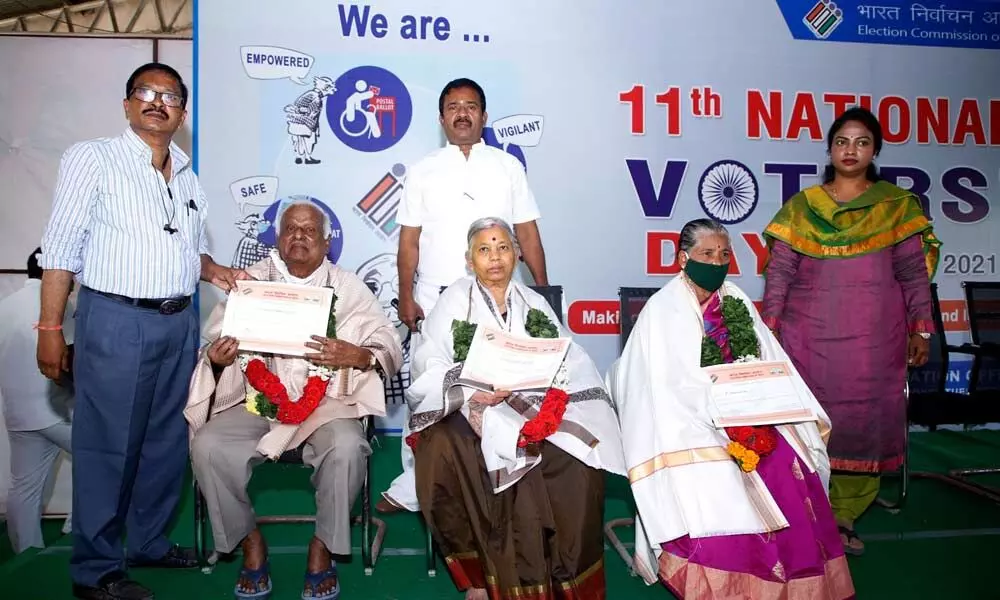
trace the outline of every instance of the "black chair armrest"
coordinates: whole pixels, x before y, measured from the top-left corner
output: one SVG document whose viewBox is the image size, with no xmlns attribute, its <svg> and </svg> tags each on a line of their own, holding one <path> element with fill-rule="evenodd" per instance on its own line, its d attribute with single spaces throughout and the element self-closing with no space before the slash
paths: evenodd
<svg viewBox="0 0 1000 600">
<path fill-rule="evenodd" d="M 981 347 L 975 344 L 969 343 L 959 345 L 946 345 L 945 350 L 949 353 L 961 354 L 971 356 L 980 356 L 982 351 Z"/>
<path fill-rule="evenodd" d="M 1000 359 L 1000 344 L 992 342 L 985 342 L 980 345 L 980 349 L 982 356 L 996 359 Z"/>
</svg>

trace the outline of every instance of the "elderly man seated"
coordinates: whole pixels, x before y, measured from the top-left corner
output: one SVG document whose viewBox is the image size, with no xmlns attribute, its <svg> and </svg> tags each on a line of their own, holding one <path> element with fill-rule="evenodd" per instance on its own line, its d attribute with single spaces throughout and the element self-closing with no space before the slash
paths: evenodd
<svg viewBox="0 0 1000 600">
<path fill-rule="evenodd" d="M 460 279 L 444 291 L 422 327 L 423 339 L 415 351 L 411 369 L 414 380 L 407 393 L 413 434 L 407 441 L 414 447 L 417 496 L 426 522 L 442 550 L 457 587 L 470 599 L 605 598 L 602 525 L 605 470 L 624 476 L 624 460 L 616 415 L 595 365 L 579 345 L 572 344 L 551 388 L 544 394 L 475 391 L 459 379 L 475 325 L 487 326 L 521 337 L 568 337 L 545 298 L 511 279 L 519 251 L 509 224 L 493 218 L 475 221 L 469 229 L 467 261 L 475 276 Z M 549 410 L 555 400 L 565 411 Z"/>
<path fill-rule="evenodd" d="M 702 369 L 738 362 L 778 361 L 790 365 L 789 359 L 744 291 L 726 280 L 732 253 L 728 230 L 714 221 L 702 219 L 686 223 L 680 234 L 677 257 L 683 271 L 648 300 L 609 379 L 621 421 L 629 477 L 639 516 L 636 525 L 636 571 L 651 585 L 658 577 L 678 599 L 802 599 L 844 600 L 854 597 L 854 589 L 826 491 L 830 468 L 825 439 L 830 433 L 830 420 L 793 366 L 788 367 L 789 382 L 813 418 L 802 422 L 742 427 L 717 427 L 714 420 L 713 387 L 715 376 Z"/>
<path fill-rule="evenodd" d="M 304 359 L 284 356 L 247 356 L 237 350 L 238 340 L 220 336 L 224 302 L 217 306 L 206 324 L 205 337 L 213 342 L 202 350 L 185 413 L 193 434 L 191 453 L 195 475 L 206 498 L 216 549 L 228 553 L 241 544 L 244 558 L 235 592 L 236 598 L 267 598 L 272 590 L 267 552 L 246 490 L 253 466 L 302 444 L 304 462 L 312 467 L 317 509 L 315 537 L 310 541 L 303 597 L 328 600 L 338 597 L 340 588 L 334 555 L 350 555 L 350 510 L 363 484 L 366 457 L 371 453 L 360 418 L 369 415 L 385 415 L 384 387 L 380 376 L 392 376 L 401 364 L 401 344 L 395 329 L 371 291 L 356 275 L 333 264 L 326 259 L 332 231 L 328 215 L 314 203 L 296 201 L 279 207 L 277 251 L 246 270 L 256 280 L 334 288 L 335 337 L 314 336 Z M 328 368 L 327 379 L 316 376 L 320 367 Z M 309 398 L 319 389 L 318 407 Z M 298 402 L 281 403 L 281 396 Z"/>
</svg>

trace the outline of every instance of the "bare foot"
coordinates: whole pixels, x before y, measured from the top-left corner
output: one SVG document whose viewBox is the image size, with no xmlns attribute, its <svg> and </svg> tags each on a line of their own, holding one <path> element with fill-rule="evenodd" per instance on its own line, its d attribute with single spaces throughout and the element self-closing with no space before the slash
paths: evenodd
<svg viewBox="0 0 1000 600">
<path fill-rule="evenodd" d="M 243 561 L 243 568 L 250 570 L 259 570 L 265 563 L 267 559 L 267 550 L 266 543 L 259 529 L 255 529 L 242 541 Z M 269 584 L 269 575 L 265 575 L 257 583 L 243 576 L 238 579 L 237 586 L 241 592 L 251 594 L 267 588 Z"/>
<path fill-rule="evenodd" d="M 323 573 L 331 568 L 332 557 L 324 543 L 314 536 L 310 542 L 308 553 L 307 564 L 308 572 L 312 574 Z M 328 593 L 337 587 L 338 583 L 338 577 L 332 574 L 325 578 L 314 588 L 308 585 L 305 592 L 315 595 L 323 595 Z"/>
<path fill-rule="evenodd" d="M 467 591 L 466 595 L 465 600 L 489 600 L 488 594 L 485 589 L 481 588 L 472 588 Z"/>
</svg>

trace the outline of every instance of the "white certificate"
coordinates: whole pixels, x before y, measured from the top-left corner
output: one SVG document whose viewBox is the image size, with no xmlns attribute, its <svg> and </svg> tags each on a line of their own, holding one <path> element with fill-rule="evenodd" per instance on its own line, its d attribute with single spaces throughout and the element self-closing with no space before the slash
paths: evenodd
<svg viewBox="0 0 1000 600">
<path fill-rule="evenodd" d="M 294 356 L 300 356 L 312 350 L 303 345 L 314 335 L 325 336 L 333 299 L 333 290 L 329 288 L 261 281 L 237 281 L 237 289 L 229 293 L 223 322 L 222 335 L 234 337 L 239 343 L 239 350 Z"/>
<path fill-rule="evenodd" d="M 717 427 L 751 426 L 803 422 L 815 420 L 816 416 L 805 404 L 794 383 L 792 369 L 788 363 L 782 361 L 766 362 L 734 363 L 704 368 L 713 381 L 712 392 L 712 417 Z"/>
<path fill-rule="evenodd" d="M 550 387 L 565 357 L 570 345 L 570 338 L 535 338 L 517 337 L 503 331 L 480 325 L 476 329 L 458 384 L 489 392 L 499 390 L 544 392 Z"/>
</svg>

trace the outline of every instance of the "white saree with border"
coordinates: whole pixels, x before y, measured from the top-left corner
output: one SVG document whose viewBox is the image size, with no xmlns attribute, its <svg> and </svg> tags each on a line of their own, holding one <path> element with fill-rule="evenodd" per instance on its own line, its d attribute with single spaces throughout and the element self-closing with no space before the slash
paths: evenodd
<svg viewBox="0 0 1000 600">
<path fill-rule="evenodd" d="M 488 325 L 515 335 L 529 337 L 524 324 L 531 308 L 541 310 L 559 328 L 559 337 L 570 337 L 544 298 L 529 288 L 511 280 L 506 293 L 506 321 L 490 294 L 471 276 L 457 281 L 443 292 L 422 327 L 423 340 L 415 351 L 411 365 L 412 382 L 406 394 L 410 409 L 410 430 L 417 433 L 457 411 L 469 418 L 468 400 L 475 390 L 460 383 L 459 377 L 464 363 L 454 361 L 452 326 L 454 320 Z M 579 345 L 572 343 L 564 362 L 568 376 L 567 393 L 570 399 L 558 431 L 546 439 L 590 467 L 625 476 L 625 465 L 618 422 L 608 393 L 595 365 Z M 543 398 L 542 394 L 514 394 L 504 402 L 487 408 L 483 412 L 481 446 L 494 491 L 498 493 L 509 487 L 545 458 L 529 448 L 518 448 L 517 443 L 522 425 L 537 413 Z"/>
<path fill-rule="evenodd" d="M 680 274 L 649 299 L 638 319 L 620 358 L 609 372 L 608 383 L 620 417 L 628 475 L 638 510 L 636 521 L 635 569 L 649 585 L 656 582 L 661 545 L 686 535 L 694 539 L 714 536 L 773 532 L 789 526 L 758 473 L 744 473 L 725 449 L 730 440 L 724 430 L 715 426 L 709 413 L 711 381 L 701 368 L 701 343 L 705 334 L 703 312 L 685 276 Z M 828 487 L 830 471 L 825 441 L 830 432 L 830 421 L 771 332 L 767 329 L 751 300 L 734 284 L 726 282 L 719 293 L 741 299 L 749 309 L 761 347 L 761 361 L 787 361 L 792 367 L 795 388 L 819 420 L 776 427 L 804 463 Z"/>
</svg>

